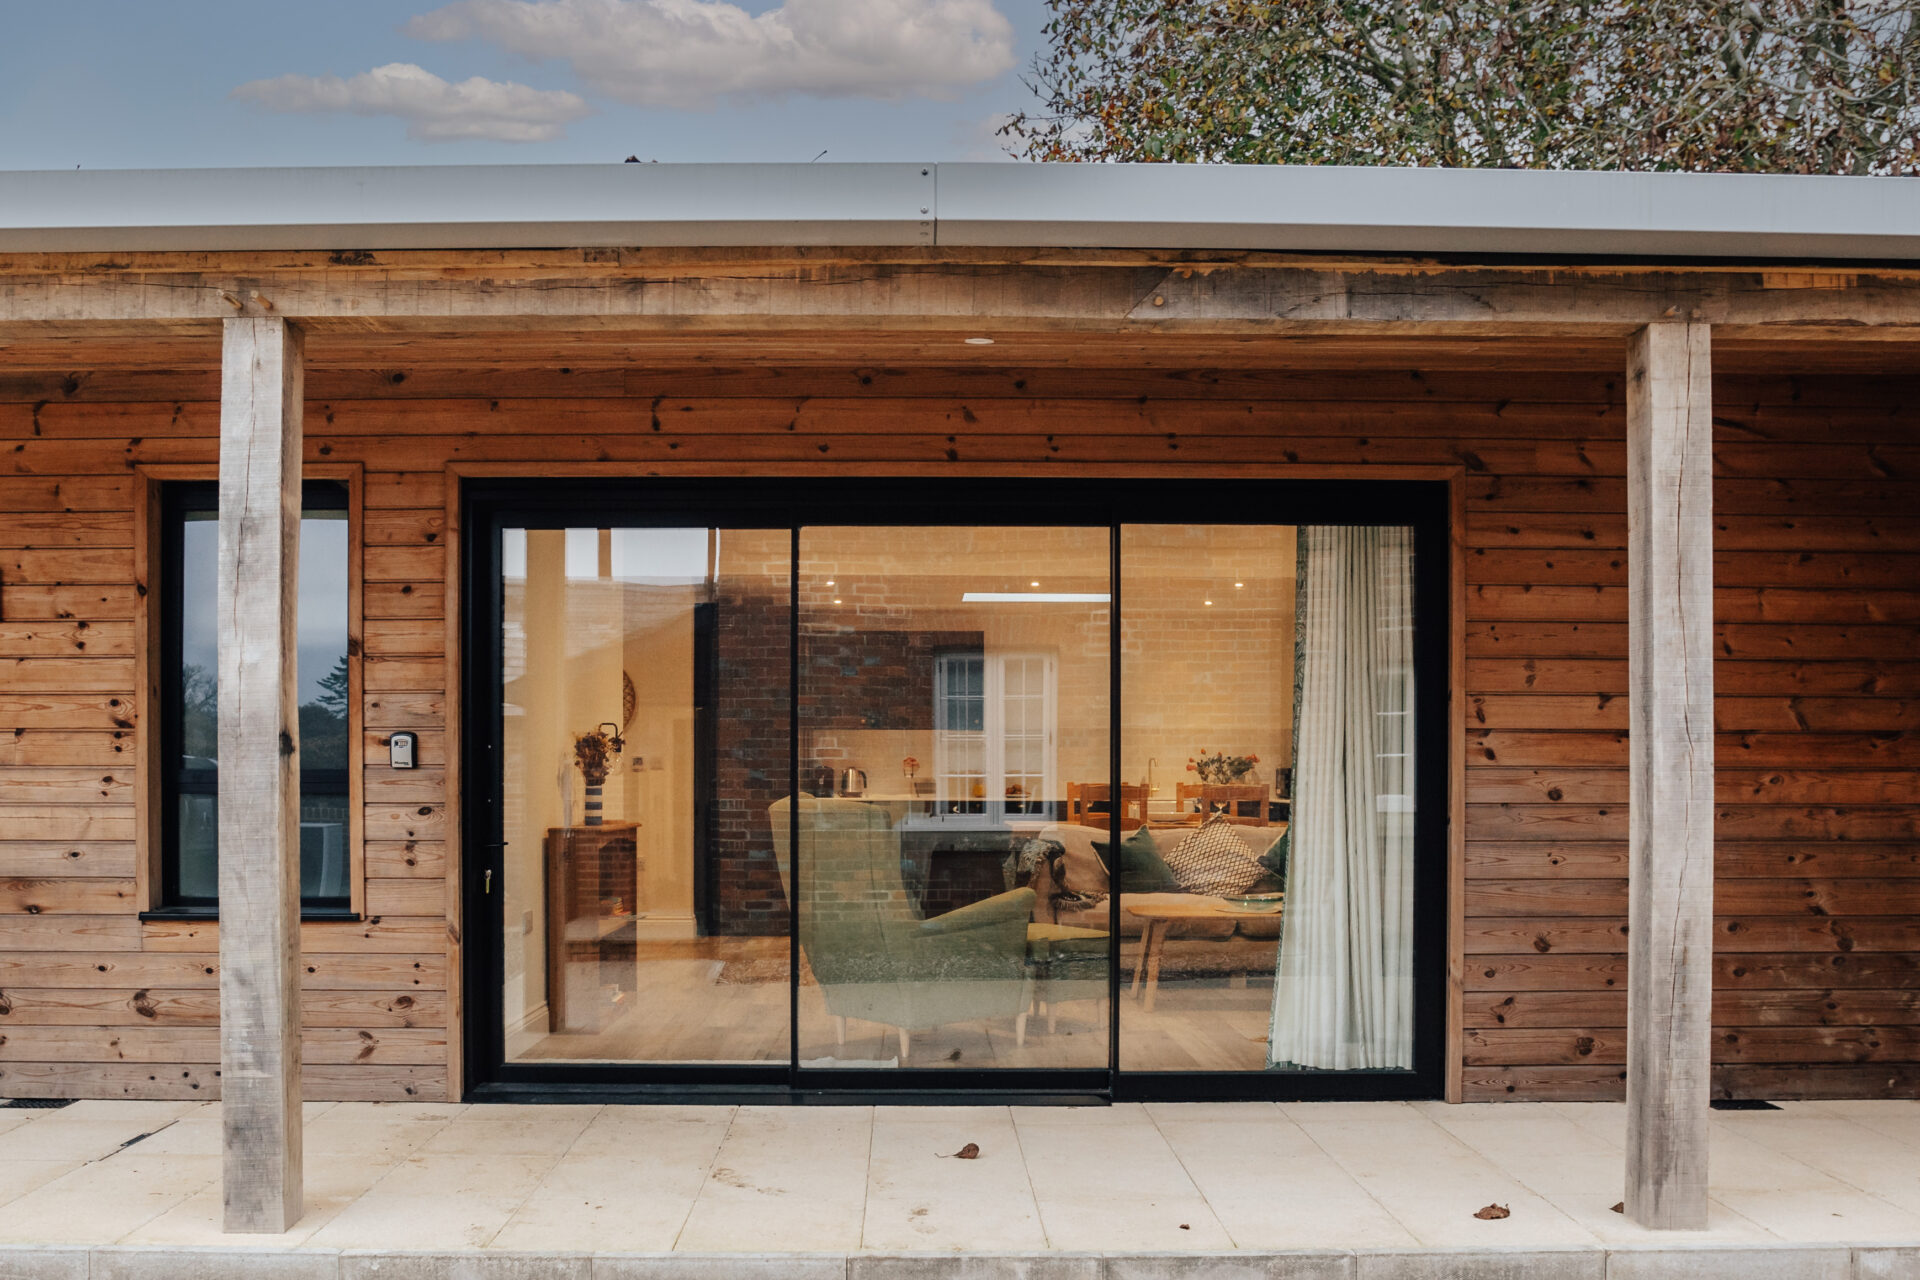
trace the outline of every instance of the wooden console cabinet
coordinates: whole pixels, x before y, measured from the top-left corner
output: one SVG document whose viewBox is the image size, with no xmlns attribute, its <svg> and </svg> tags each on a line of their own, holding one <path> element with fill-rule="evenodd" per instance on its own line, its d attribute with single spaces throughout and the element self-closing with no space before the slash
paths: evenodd
<svg viewBox="0 0 1920 1280">
<path fill-rule="evenodd" d="M 605 991 L 608 966 L 624 961 L 631 981 L 640 889 L 640 866 L 636 842 L 637 823 L 609 823 L 599 826 L 548 829 L 545 844 L 545 880 L 547 931 L 547 990 L 550 1032 L 592 1033 L 603 1029 L 615 1008 Z"/>
</svg>

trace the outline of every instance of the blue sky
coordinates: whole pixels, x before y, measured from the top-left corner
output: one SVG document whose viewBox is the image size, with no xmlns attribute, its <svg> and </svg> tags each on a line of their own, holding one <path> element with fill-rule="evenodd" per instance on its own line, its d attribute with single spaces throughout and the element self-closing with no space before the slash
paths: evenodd
<svg viewBox="0 0 1920 1280">
<path fill-rule="evenodd" d="M 618 161 L 630 154 L 656 160 L 805 161 L 824 149 L 830 161 L 1004 159 L 993 126 L 1031 101 L 1019 78 L 1040 45 L 1045 0 L 507 0 L 377 3 L 367 0 L 191 0 L 0 0 L 0 169 Z"/>
</svg>

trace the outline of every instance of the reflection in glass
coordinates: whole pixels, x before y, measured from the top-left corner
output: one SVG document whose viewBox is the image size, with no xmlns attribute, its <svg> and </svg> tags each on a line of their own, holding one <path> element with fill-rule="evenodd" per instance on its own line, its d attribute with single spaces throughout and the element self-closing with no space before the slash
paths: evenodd
<svg viewBox="0 0 1920 1280">
<path fill-rule="evenodd" d="M 347 494 L 338 483 L 308 482 L 300 532 L 297 665 L 301 779 L 301 895 L 305 906 L 345 908 L 350 903 L 349 724 L 348 618 L 350 573 Z M 214 907 L 218 900 L 217 623 L 218 508 L 214 485 L 193 485 L 176 495 L 169 538 L 177 540 L 177 584 L 167 603 L 178 649 L 175 742 L 168 787 L 174 809 L 167 905 Z"/>
<path fill-rule="evenodd" d="M 1334 1071 L 1411 1069 L 1411 885 L 1414 821 L 1413 533 L 1399 526 L 1121 525 L 1118 545 L 1124 723 L 1113 777 L 1109 669 L 1115 639 L 1109 528 L 823 527 L 790 529 L 511 528 L 502 533 L 503 1009 L 509 1060 L 779 1064 L 815 1069 L 1101 1069 L 1116 1017 L 1122 1071 Z M 1106 1000 L 1115 944 L 1123 999 Z"/>
<path fill-rule="evenodd" d="M 800 1062 L 807 1067 L 1096 1068 L 1105 1066 L 1108 933 L 1103 910 L 1082 924 L 1055 917 L 1086 905 L 1055 892 L 1067 862 L 1094 868 L 1093 829 L 1068 823 L 1069 790 L 1108 780 L 1109 534 L 1104 528 L 804 528 L 799 565 L 801 795 L 797 815 L 784 800 L 768 813 L 784 873 L 797 896 L 804 973 L 800 993 Z"/>
<path fill-rule="evenodd" d="M 1120 1065 L 1125 1071 L 1410 1068 L 1411 898 L 1413 796 L 1412 536 L 1403 528 L 1127 525 L 1121 529 L 1123 696 L 1122 774 L 1145 811 L 1121 850 L 1122 983 Z"/>
<path fill-rule="evenodd" d="M 790 535 L 789 531 L 621 528 L 509 529 L 501 533 L 502 619 L 503 1006 L 508 1060 L 675 1062 L 785 1062 L 789 1055 L 789 915 L 765 815 L 789 779 Z"/>
</svg>

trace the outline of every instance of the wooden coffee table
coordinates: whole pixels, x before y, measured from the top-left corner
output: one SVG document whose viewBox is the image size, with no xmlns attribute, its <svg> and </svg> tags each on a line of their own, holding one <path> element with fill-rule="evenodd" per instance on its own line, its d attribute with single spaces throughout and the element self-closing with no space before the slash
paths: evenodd
<svg viewBox="0 0 1920 1280">
<path fill-rule="evenodd" d="M 1152 1011 L 1155 1004 L 1162 951 L 1172 923 L 1177 920 L 1255 917 L 1280 913 L 1276 912 L 1259 913 L 1231 910 L 1212 900 L 1190 903 L 1152 903 L 1125 906 L 1128 913 L 1145 921 L 1142 952 L 1134 973 L 1130 995 L 1141 1000 L 1143 1011 Z"/>
</svg>

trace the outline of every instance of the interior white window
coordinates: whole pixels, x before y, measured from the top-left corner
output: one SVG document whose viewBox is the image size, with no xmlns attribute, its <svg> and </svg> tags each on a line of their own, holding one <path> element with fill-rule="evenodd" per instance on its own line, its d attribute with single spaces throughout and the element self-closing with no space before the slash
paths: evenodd
<svg viewBox="0 0 1920 1280">
<path fill-rule="evenodd" d="M 935 665 L 934 763 L 937 816 L 977 819 L 996 824 L 1008 817 L 1047 814 L 1047 797 L 1054 795 L 1057 692 L 1056 662 L 1050 654 L 956 652 L 939 655 Z"/>
</svg>

